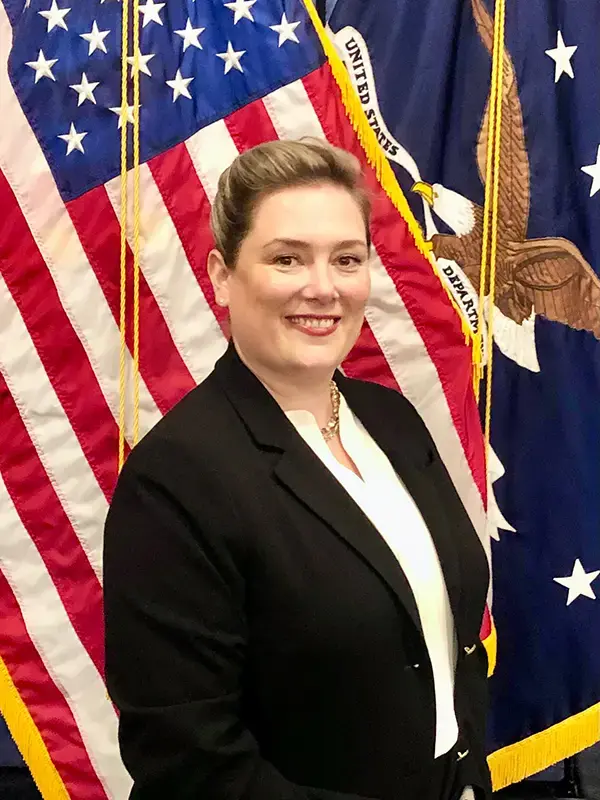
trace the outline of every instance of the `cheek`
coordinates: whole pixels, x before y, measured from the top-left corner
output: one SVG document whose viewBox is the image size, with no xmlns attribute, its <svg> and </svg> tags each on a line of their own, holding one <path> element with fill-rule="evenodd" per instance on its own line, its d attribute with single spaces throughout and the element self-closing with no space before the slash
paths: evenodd
<svg viewBox="0 0 600 800">
<path fill-rule="evenodd" d="M 287 303 L 292 299 L 297 290 L 294 282 L 289 280 L 289 277 L 281 276 L 266 275 L 253 277 L 236 286 L 234 301 L 237 300 L 239 306 L 249 312 L 262 313 L 268 312 L 276 314 L 286 307 Z"/>
<path fill-rule="evenodd" d="M 363 310 L 370 296 L 371 287 L 370 274 L 366 274 L 355 281 L 352 286 L 347 287 L 346 296 L 348 302 L 355 310 Z"/>
<path fill-rule="evenodd" d="M 255 281 L 251 290 L 257 302 L 262 308 L 277 312 L 285 308 L 296 295 L 302 286 L 294 276 L 276 274 L 266 276 L 262 279 Z"/>
</svg>

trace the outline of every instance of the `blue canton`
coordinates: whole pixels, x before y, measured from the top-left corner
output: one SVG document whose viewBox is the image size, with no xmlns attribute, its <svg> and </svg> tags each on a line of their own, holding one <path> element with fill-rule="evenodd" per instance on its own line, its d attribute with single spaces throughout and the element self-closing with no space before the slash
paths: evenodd
<svg viewBox="0 0 600 800">
<path fill-rule="evenodd" d="M 200 129 L 276 89 L 305 76 L 324 62 L 321 48 L 301 0 L 239 0 L 227 3 L 222 0 L 144 0 L 140 14 L 141 94 L 140 121 L 142 163 L 188 138 Z M 114 0 L 26 0 L 4 0 L 15 37 L 9 60 L 9 74 L 22 108 L 42 147 L 64 201 L 68 201 L 115 177 L 120 171 L 120 124 L 132 116 L 132 95 L 127 110 L 121 114 L 121 3 Z"/>
</svg>

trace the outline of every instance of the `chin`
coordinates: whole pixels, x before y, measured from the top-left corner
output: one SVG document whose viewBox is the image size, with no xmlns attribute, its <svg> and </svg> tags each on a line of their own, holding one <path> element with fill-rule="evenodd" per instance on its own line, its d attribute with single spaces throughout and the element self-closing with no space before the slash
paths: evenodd
<svg viewBox="0 0 600 800">
<path fill-rule="evenodd" d="M 332 373 L 339 365 L 343 359 L 336 347 L 336 351 L 325 352 L 317 353 L 297 354 L 291 359 L 295 366 L 300 369 L 311 370 L 328 371 Z"/>
<path fill-rule="evenodd" d="M 358 335 L 349 342 L 346 330 L 341 337 L 339 331 L 328 338 L 317 338 L 312 341 L 299 341 L 297 336 L 280 341 L 278 349 L 281 356 L 282 364 L 286 364 L 290 370 L 302 370 L 320 372 L 327 372 L 331 375 L 340 365 L 347 355 Z"/>
</svg>

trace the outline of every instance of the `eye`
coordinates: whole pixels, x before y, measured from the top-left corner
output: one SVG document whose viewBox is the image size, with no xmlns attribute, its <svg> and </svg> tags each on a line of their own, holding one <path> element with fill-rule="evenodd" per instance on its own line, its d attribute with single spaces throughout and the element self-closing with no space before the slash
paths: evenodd
<svg viewBox="0 0 600 800">
<path fill-rule="evenodd" d="M 279 255 L 274 257 L 273 262 L 278 265 L 286 267 L 290 267 L 294 266 L 299 263 L 299 258 L 294 255 Z"/>
<path fill-rule="evenodd" d="M 338 257 L 337 262 L 343 269 L 348 270 L 356 269 L 363 263 L 363 259 L 355 255 L 342 255 Z"/>
</svg>

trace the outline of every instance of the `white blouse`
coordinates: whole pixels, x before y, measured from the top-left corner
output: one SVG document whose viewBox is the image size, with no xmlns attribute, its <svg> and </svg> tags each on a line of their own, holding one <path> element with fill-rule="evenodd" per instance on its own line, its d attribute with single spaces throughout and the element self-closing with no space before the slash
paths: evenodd
<svg viewBox="0 0 600 800">
<path fill-rule="evenodd" d="M 454 622 L 444 578 L 432 538 L 418 508 L 386 456 L 352 412 L 342 396 L 340 406 L 340 438 L 344 448 L 360 472 L 362 480 L 355 473 L 338 462 L 323 439 L 314 416 L 305 410 L 289 411 L 286 415 L 297 431 L 371 521 L 398 560 L 414 594 L 433 671 L 436 708 L 436 733 L 434 758 L 440 756 L 452 749 L 458 738 L 458 726 L 454 706 L 454 677 L 456 662 L 456 644 Z"/>
</svg>

